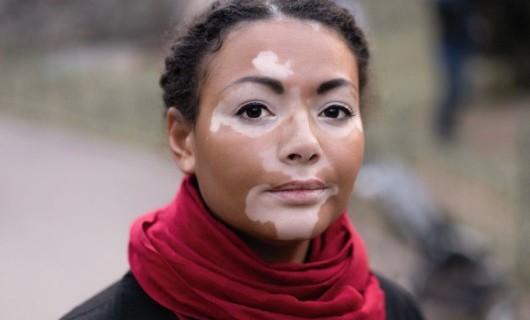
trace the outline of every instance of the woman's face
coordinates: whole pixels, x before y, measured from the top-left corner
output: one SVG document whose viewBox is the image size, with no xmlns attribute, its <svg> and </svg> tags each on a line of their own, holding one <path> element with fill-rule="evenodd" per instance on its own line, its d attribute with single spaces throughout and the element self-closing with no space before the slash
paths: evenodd
<svg viewBox="0 0 530 320">
<path fill-rule="evenodd" d="M 351 50 L 336 32 L 318 23 L 286 18 L 255 22 L 237 28 L 228 34 L 220 50 L 207 60 L 207 74 L 200 93 L 200 111 L 190 137 L 194 165 L 189 172 L 197 176 L 201 193 L 208 207 L 225 223 L 255 239 L 269 243 L 281 241 L 310 239 L 322 233 L 345 209 L 363 158 L 364 138 L 359 106 L 358 75 L 356 61 Z"/>
</svg>

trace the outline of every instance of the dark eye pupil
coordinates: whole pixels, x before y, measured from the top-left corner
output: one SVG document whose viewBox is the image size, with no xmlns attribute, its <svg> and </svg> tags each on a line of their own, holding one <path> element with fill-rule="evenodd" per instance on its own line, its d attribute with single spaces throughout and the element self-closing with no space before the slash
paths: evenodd
<svg viewBox="0 0 530 320">
<path fill-rule="evenodd" d="M 259 106 L 251 106 L 246 109 L 245 112 L 248 118 L 257 118 L 261 116 L 262 112 L 262 108 Z"/>
<path fill-rule="evenodd" d="M 335 107 L 333 107 L 326 109 L 324 112 L 325 116 L 331 118 L 338 118 L 339 116 L 339 109 Z"/>
</svg>

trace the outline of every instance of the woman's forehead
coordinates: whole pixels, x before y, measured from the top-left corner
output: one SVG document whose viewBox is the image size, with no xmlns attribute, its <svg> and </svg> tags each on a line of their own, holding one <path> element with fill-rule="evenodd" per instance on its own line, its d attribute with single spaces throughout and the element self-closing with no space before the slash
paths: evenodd
<svg viewBox="0 0 530 320">
<path fill-rule="evenodd" d="M 357 73 L 355 58 L 348 45 L 336 31 L 317 22 L 288 18 L 268 20 L 260 20 L 240 26 L 227 35 L 218 51 L 212 53 L 208 60 L 206 73 L 209 77 L 225 77 L 237 76 L 232 73 L 241 73 L 256 72 L 280 79 L 284 78 L 304 69 L 341 69 L 345 72 L 353 71 Z"/>
</svg>

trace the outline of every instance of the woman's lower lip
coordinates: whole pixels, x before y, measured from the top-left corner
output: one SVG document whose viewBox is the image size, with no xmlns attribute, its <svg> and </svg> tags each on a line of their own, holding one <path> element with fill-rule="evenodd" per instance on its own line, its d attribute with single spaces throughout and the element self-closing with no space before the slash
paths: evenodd
<svg viewBox="0 0 530 320">
<path fill-rule="evenodd" d="M 294 190 L 279 190 L 269 191 L 273 196 L 288 204 L 299 205 L 308 205 L 317 203 L 321 200 L 324 195 L 326 188 L 321 189 L 301 190 L 300 189 Z"/>
</svg>

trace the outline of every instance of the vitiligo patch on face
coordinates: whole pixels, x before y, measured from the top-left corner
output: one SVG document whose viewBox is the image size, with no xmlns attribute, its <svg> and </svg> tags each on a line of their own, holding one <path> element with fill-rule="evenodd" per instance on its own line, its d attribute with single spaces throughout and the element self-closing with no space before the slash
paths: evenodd
<svg viewBox="0 0 530 320">
<path fill-rule="evenodd" d="M 318 222 L 321 208 L 331 196 L 338 194 L 339 189 L 338 185 L 334 185 L 330 186 L 325 190 L 318 203 L 306 206 L 287 206 L 269 194 L 267 190 L 272 187 L 269 185 L 258 185 L 250 190 L 246 199 L 246 206 L 245 211 L 250 220 L 261 223 L 271 223 L 275 228 L 278 240 L 285 240 L 308 239 L 312 236 L 313 231 Z M 328 159 L 322 154 L 317 162 L 310 166 L 287 165 L 278 159 L 278 150 L 274 148 L 269 148 L 260 153 L 263 168 L 267 171 L 273 173 L 279 173 L 288 177 L 292 180 L 304 180 L 313 179 L 319 176 L 319 173 L 327 169 L 331 169 L 331 165 Z M 308 137 L 298 137 L 305 140 Z M 295 137 L 293 143 L 297 143 Z"/>
<path fill-rule="evenodd" d="M 311 21 L 306 22 L 310 25 L 313 30 L 314 31 L 319 32 L 321 28 L 321 24 L 317 22 Z"/>
<path fill-rule="evenodd" d="M 338 194 L 338 187 L 334 186 L 325 190 L 323 195 L 318 203 L 308 206 L 286 206 L 279 201 L 275 199 L 266 191 L 272 187 L 269 185 L 258 185 L 250 190 L 246 199 L 246 206 L 245 210 L 247 215 L 251 221 L 262 223 L 271 223 L 275 228 L 278 240 L 290 240 L 309 239 L 312 235 L 314 229 L 318 222 L 320 210 L 323 204 L 332 196 Z"/>
<path fill-rule="evenodd" d="M 330 124 L 323 123 L 319 125 L 323 128 L 323 129 L 332 134 L 337 138 L 343 138 L 349 135 L 363 133 L 363 126 L 361 118 L 358 116 L 354 116 L 348 120 L 348 124 L 346 125 L 337 126 Z"/>
<path fill-rule="evenodd" d="M 214 133 L 218 132 L 221 126 L 225 126 L 236 132 L 245 136 L 253 138 L 257 138 L 262 136 L 267 133 L 273 130 L 278 123 L 269 122 L 265 121 L 259 125 L 254 124 L 250 125 L 246 125 L 241 122 L 241 120 L 231 114 L 224 114 L 224 107 L 222 101 L 214 110 L 212 113 L 210 127 L 210 131 Z"/>
<path fill-rule="evenodd" d="M 274 52 L 270 51 L 262 51 L 252 60 L 252 64 L 256 69 L 279 79 L 284 79 L 288 77 L 294 73 L 291 66 L 291 61 L 289 60 L 284 63 L 283 64 L 279 62 L 279 58 Z"/>
</svg>

